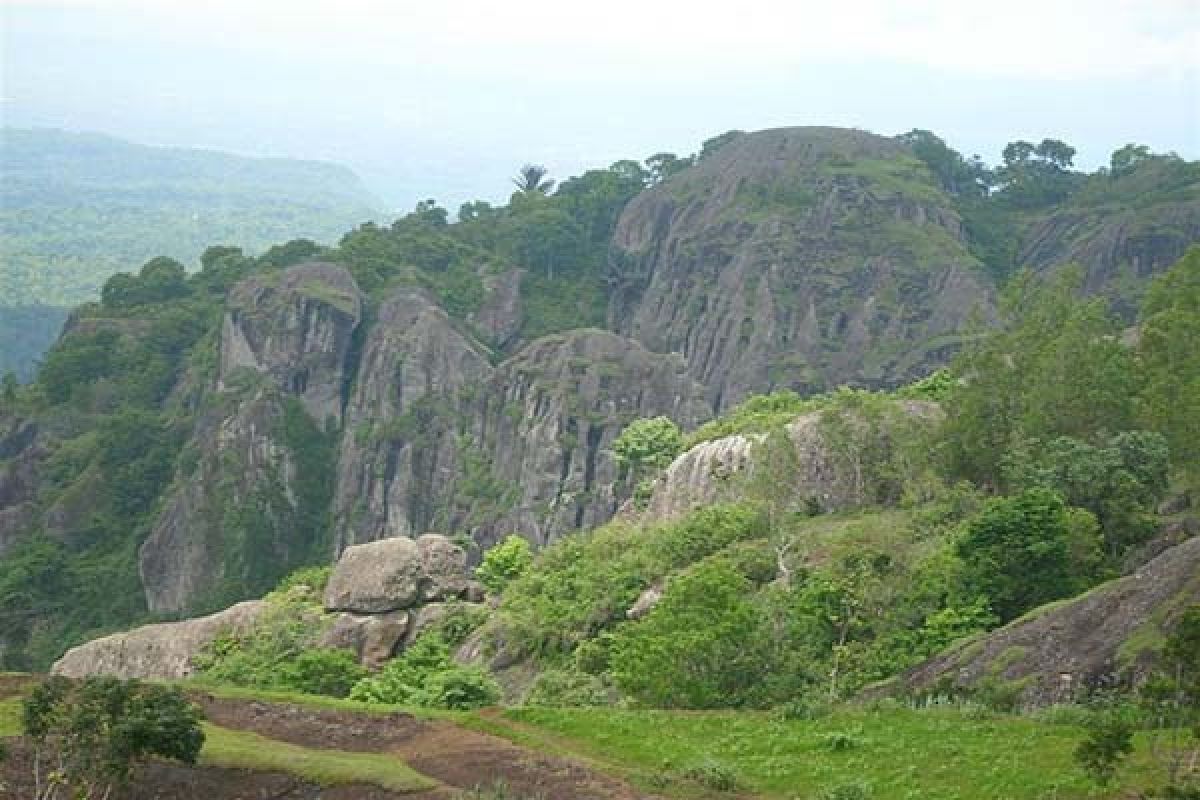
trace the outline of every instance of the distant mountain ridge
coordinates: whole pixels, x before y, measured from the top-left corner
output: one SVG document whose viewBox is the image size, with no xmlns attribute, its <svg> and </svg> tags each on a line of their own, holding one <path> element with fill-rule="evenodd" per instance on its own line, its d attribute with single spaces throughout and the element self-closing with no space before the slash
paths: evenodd
<svg viewBox="0 0 1200 800">
<path fill-rule="evenodd" d="M 217 243 L 257 252 L 279 242 L 302 237 L 332 244 L 348 229 L 378 214 L 382 204 L 349 168 L 325 162 L 239 156 L 212 150 L 147 146 L 100 134 L 57 130 L 4 128 L 0 133 L 0 334 L 16 345 L 0 354 L 0 372 L 11 370 L 29 376 L 33 362 L 53 340 L 65 312 L 40 307 L 65 307 L 95 299 L 106 278 L 119 271 L 134 271 L 147 260 L 164 254 L 194 269 L 204 248 Z M 38 324 L 29 332 L 31 315 Z"/>
</svg>

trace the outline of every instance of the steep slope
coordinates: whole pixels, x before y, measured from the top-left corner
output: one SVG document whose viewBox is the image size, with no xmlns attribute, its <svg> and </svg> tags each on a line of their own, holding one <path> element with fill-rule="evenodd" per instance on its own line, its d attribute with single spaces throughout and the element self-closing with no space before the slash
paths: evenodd
<svg viewBox="0 0 1200 800">
<path fill-rule="evenodd" d="M 1123 174 L 1091 176 L 1080 191 L 1066 203 L 1034 217 L 1024 230 L 1017 263 L 1047 274 L 1072 264 L 1084 267 L 1084 291 L 1110 297 L 1117 312 L 1132 320 L 1147 282 L 1180 259 L 1190 244 L 1200 241 L 1200 165 L 1169 157 L 1150 157 Z"/>
<path fill-rule="evenodd" d="M 185 452 L 192 454 L 181 463 L 154 527 L 139 552 L 140 573 L 150 611 L 175 613 L 262 591 L 293 567 L 322 558 L 328 550 L 325 515 L 330 487 L 332 444 L 323 434 L 328 419 L 335 424 L 341 415 L 340 393 L 346 378 L 351 339 L 362 315 L 361 300 L 352 277 L 340 266 L 314 262 L 241 282 L 231 291 L 223 319 L 217 385 L 206 399 Z"/>
<path fill-rule="evenodd" d="M 1078 597 L 1035 610 L 999 630 L 957 646 L 908 672 L 900 681 L 908 690 L 919 691 L 950 686 L 961 688 L 974 687 L 985 681 L 998 681 L 1017 686 L 1026 703 L 1043 704 L 1067 700 L 1082 692 L 1142 680 L 1149 662 L 1178 617 L 1190 605 L 1200 602 L 1200 538 L 1192 538 L 1167 550 L 1131 574 L 1102 585 Z"/>
<path fill-rule="evenodd" d="M 538 339 L 493 369 L 485 348 L 462 331 L 423 291 L 403 288 L 388 296 L 366 341 L 358 381 L 348 407 L 339 467 L 335 511 L 337 547 L 388 536 L 415 535 L 430 529 L 463 531 L 483 545 L 514 529 L 543 544 L 573 529 L 603 523 L 614 513 L 630 488 L 620 483 L 609 447 L 624 426 L 637 417 L 667 414 L 689 426 L 706 418 L 709 410 L 677 357 L 650 354 L 636 343 L 603 331 L 579 331 Z"/>
<path fill-rule="evenodd" d="M 680 352 L 718 411 L 753 393 L 784 387 L 810 392 L 846 383 L 894 386 L 944 360 L 973 311 L 991 307 L 986 278 L 967 251 L 954 205 L 936 186 L 927 169 L 899 142 L 859 131 L 824 128 L 775 129 L 736 137 L 699 163 L 638 196 L 624 210 L 614 238 L 610 326 L 657 352 Z"/>
</svg>

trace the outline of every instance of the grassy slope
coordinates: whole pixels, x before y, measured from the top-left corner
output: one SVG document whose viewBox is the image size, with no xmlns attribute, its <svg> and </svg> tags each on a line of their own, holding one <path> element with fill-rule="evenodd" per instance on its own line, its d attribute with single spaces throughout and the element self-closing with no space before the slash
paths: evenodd
<svg viewBox="0 0 1200 800">
<path fill-rule="evenodd" d="M 283 771 L 323 786 L 358 782 L 369 783 L 394 791 L 414 791 L 433 788 L 436 784 L 413 770 L 392 755 L 306 748 L 270 739 L 250 732 L 231 730 L 205 723 L 206 740 L 200 759 L 202 765 L 270 771 Z"/>
<path fill-rule="evenodd" d="M 770 798 L 806 798 L 824 790 L 861 783 L 869 786 L 873 800 L 920 798 L 924 800 L 999 800 L 1007 798 L 1074 798 L 1118 796 L 1097 791 L 1071 759 L 1080 734 L 1077 728 L 1006 716 L 974 718 L 955 710 L 840 711 L 817 721 L 782 721 L 760 713 L 524 709 L 506 712 L 503 723 L 488 726 L 492 732 L 518 739 L 527 746 L 574 750 L 600 762 L 619 764 L 637 780 L 685 798 L 695 792 L 680 775 L 697 765 L 718 764 L 732 772 L 746 789 Z M 1150 765 L 1139 759 L 1125 771 L 1122 789 L 1146 784 Z M 848 734 L 858 745 L 836 752 L 829 742 L 835 734 Z"/>
</svg>

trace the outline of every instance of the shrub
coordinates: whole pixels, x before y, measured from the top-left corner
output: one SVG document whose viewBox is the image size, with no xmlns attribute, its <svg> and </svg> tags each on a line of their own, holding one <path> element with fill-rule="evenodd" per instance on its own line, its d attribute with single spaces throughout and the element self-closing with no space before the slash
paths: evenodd
<svg viewBox="0 0 1200 800">
<path fill-rule="evenodd" d="M 604 683 L 599 677 L 570 670 L 561 670 L 551 669 L 542 673 L 536 678 L 524 700 L 524 705 L 540 707 L 588 707 L 610 705 L 609 693 Z"/>
<path fill-rule="evenodd" d="M 532 552 L 529 543 L 517 534 L 511 534 L 488 550 L 483 557 L 482 562 L 476 570 L 476 578 L 486 586 L 492 593 L 499 593 L 511 582 L 527 572 L 533 560 Z"/>
<path fill-rule="evenodd" d="M 326 695 L 336 697 L 346 697 L 355 684 L 367 675 L 367 670 L 359 664 L 352 652 L 342 649 L 319 648 L 303 651 L 290 661 L 283 664 L 279 678 L 281 685 L 285 688 L 310 694 Z"/>
<path fill-rule="evenodd" d="M 723 763 L 713 759 L 707 759 L 697 764 L 686 768 L 681 772 L 681 776 L 689 780 L 693 780 L 707 788 L 718 791 L 734 791 L 739 788 L 740 782 L 735 772 Z"/>
<path fill-rule="evenodd" d="M 112 796 L 114 788 L 127 784 L 134 764 L 153 755 L 194 765 L 204 740 L 199 710 L 190 703 L 179 689 L 101 676 L 75 684 L 62 677 L 51 677 L 32 691 L 24 702 L 22 713 L 23 729 L 35 748 L 35 797 L 56 798 L 60 787 L 67 796 L 81 800 Z M 60 765 L 58 771 L 42 776 L 36 770 L 43 757 L 55 757 Z"/>
<path fill-rule="evenodd" d="M 1086 736 L 1079 744 L 1074 753 L 1075 760 L 1093 780 L 1103 787 L 1111 782 L 1122 760 L 1133 752 L 1133 725 L 1127 716 L 1113 709 L 1094 714 L 1085 726 Z"/>
<path fill-rule="evenodd" d="M 364 678 L 356 683 L 349 693 L 352 699 L 373 704 L 391 704 L 450 709 L 469 709 L 492 705 L 500 699 L 501 692 L 492 678 L 479 668 L 457 666 L 451 661 L 448 647 L 443 639 L 435 634 L 424 634 L 399 657 L 391 661 L 376 675 Z"/>
</svg>

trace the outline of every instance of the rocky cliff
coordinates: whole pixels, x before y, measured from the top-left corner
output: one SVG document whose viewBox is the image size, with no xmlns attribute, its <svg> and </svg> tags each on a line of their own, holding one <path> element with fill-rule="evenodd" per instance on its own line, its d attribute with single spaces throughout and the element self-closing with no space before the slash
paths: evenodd
<svg viewBox="0 0 1200 800">
<path fill-rule="evenodd" d="M 313 444 L 322 449 L 324 426 L 341 418 L 341 392 L 348 378 L 350 344 L 362 313 L 361 299 L 350 273 L 335 264 L 311 263 L 240 282 L 231 293 L 221 327 L 219 367 L 215 388 L 202 399 L 203 406 L 154 526 L 139 552 L 139 565 L 148 607 L 158 613 L 179 613 L 262 591 L 291 568 L 328 552 L 324 514 L 332 468 L 328 454 L 312 453 Z"/>
<path fill-rule="evenodd" d="M 741 135 L 692 167 L 638 196 L 625 208 L 614 237 L 610 326 L 656 352 L 679 352 L 718 412 L 755 392 L 787 387 L 808 393 L 842 384 L 894 385 L 917 376 L 946 357 L 971 313 L 990 309 L 990 293 L 978 262 L 968 254 L 958 214 L 924 167 L 897 141 L 862 132 L 823 128 L 791 128 Z"/>
<path fill-rule="evenodd" d="M 689 425 L 705 419 L 710 412 L 678 358 L 650 353 L 636 343 L 604 331 L 580 331 L 536 340 L 494 368 L 484 347 L 461 330 L 423 291 L 403 288 L 388 296 L 366 341 L 358 381 L 348 407 L 339 463 L 335 507 L 336 547 L 397 535 L 413 536 L 430 529 L 459 530 L 485 544 L 515 530 L 542 544 L 569 530 L 607 521 L 625 497 L 608 447 L 626 423 L 641 416 L 667 414 Z"/>
</svg>

